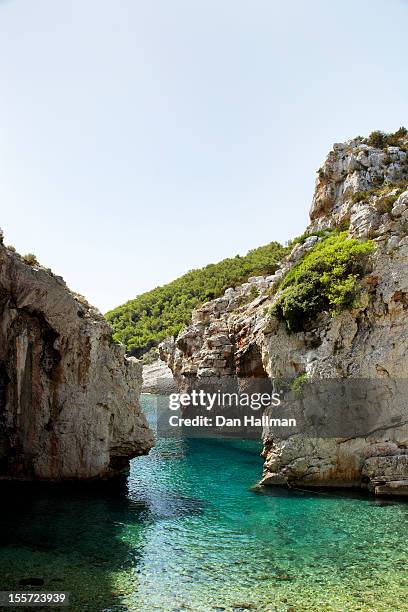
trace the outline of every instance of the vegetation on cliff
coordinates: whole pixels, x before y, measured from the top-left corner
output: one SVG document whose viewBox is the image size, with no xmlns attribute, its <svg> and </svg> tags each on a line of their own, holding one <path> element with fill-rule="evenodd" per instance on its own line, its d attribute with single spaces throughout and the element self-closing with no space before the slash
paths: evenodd
<svg viewBox="0 0 408 612">
<path fill-rule="evenodd" d="M 364 260 L 374 247 L 372 241 L 359 241 L 354 238 L 347 238 L 347 231 L 333 231 L 315 244 L 295 266 L 291 268 L 283 280 L 280 287 L 281 293 L 271 310 L 272 314 L 285 321 L 290 332 L 297 332 L 303 330 L 307 324 L 320 312 L 327 311 L 334 313 L 353 306 L 358 288 L 358 280 L 362 273 Z"/>
<path fill-rule="evenodd" d="M 303 244 L 311 235 L 319 237 L 320 241 L 287 273 L 280 286 L 281 293 L 272 309 L 275 315 L 286 321 L 288 330 L 294 332 L 302 330 L 322 311 L 334 313 L 353 306 L 365 256 L 373 247 L 372 243 L 348 239 L 345 226 L 336 221 L 338 230 L 334 232 L 327 229 L 307 230 L 300 236 L 290 241 L 286 249 L 276 242 L 253 250 L 243 257 L 236 256 L 188 273 L 168 284 L 145 293 L 109 312 L 106 317 L 114 329 L 113 339 L 123 343 L 129 353 L 143 359 L 146 363 L 157 357 L 156 346 L 168 336 L 176 336 L 182 328 L 190 322 L 193 309 L 202 303 L 218 297 L 229 287 L 244 283 L 251 276 L 275 273 L 277 261 L 297 244 Z M 353 167 L 355 172 L 365 172 L 365 180 L 359 184 L 368 186 L 365 191 L 358 191 L 351 196 L 352 204 L 370 204 L 370 208 L 381 214 L 389 213 L 406 186 L 407 157 L 402 153 L 408 150 L 408 130 L 402 127 L 392 134 L 374 130 L 367 138 L 359 137 L 344 145 L 342 154 L 353 155 Z M 325 162 L 326 172 L 322 167 L 318 174 L 325 177 L 325 181 L 335 181 L 334 176 L 337 171 L 331 160 Z M 370 152 L 370 159 L 363 165 L 355 160 L 362 151 Z M 246 297 L 252 301 L 257 294 L 257 288 L 253 287 Z M 315 201 L 316 219 L 323 214 Z M 344 180 L 345 176 L 339 174 L 336 180 Z M 384 152 L 379 156 L 378 151 L 372 156 L 377 148 Z M 396 146 L 400 151 L 392 151 Z M 378 162 L 382 168 L 378 172 Z M 399 172 L 394 171 L 397 164 Z"/>
<path fill-rule="evenodd" d="M 267 245 L 251 250 L 245 255 L 225 259 L 218 263 L 209 265 L 201 269 L 192 270 L 168 284 L 145 293 L 107 313 L 106 317 L 114 329 L 113 340 L 122 342 L 130 354 L 140 357 L 168 336 L 175 336 L 190 321 L 192 311 L 197 305 L 222 295 L 226 288 L 244 283 L 251 276 L 271 274 L 276 270 L 278 261 L 286 254 L 286 249 L 275 241 Z"/>
<path fill-rule="evenodd" d="M 404 127 L 400 127 L 396 132 L 392 133 L 386 133 L 379 130 L 373 131 L 365 141 L 367 145 L 377 148 L 384 149 L 389 146 L 397 146 L 401 148 L 406 146 L 406 139 L 408 135 L 408 130 Z"/>
<path fill-rule="evenodd" d="M 388 213 L 392 210 L 393 205 L 401 194 L 408 186 L 408 181 L 406 178 L 397 183 L 393 183 L 385 180 L 380 186 L 376 186 L 364 191 L 357 191 L 352 195 L 351 199 L 354 204 L 361 202 L 365 203 L 374 196 L 376 196 L 377 200 L 373 202 L 376 209 L 381 213 Z"/>
</svg>

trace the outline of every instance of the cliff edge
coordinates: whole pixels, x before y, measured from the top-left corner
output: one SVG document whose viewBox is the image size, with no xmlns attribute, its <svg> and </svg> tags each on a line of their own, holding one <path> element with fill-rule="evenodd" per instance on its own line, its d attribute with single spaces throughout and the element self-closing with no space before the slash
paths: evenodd
<svg viewBox="0 0 408 612">
<path fill-rule="evenodd" d="M 112 342 L 111 329 L 97 310 L 93 309 L 83 298 L 70 292 L 62 278 L 40 266 L 33 256 L 22 257 L 11 247 L 5 247 L 2 233 L 0 239 L 0 478 L 56 481 L 107 478 L 117 474 L 127 467 L 129 458 L 147 453 L 153 444 L 153 436 L 140 409 L 138 401 L 142 382 L 141 365 L 134 360 L 125 358 L 123 347 Z"/>
<path fill-rule="evenodd" d="M 408 377 L 408 132 L 403 128 L 391 135 L 375 132 L 368 138 L 358 138 L 334 146 L 318 173 L 310 215 L 310 225 L 302 236 L 293 241 L 276 274 L 249 279 L 246 284 L 228 289 L 222 297 L 207 303 L 194 311 L 191 324 L 174 339 L 160 345 L 160 353 L 171 369 L 180 387 L 187 390 L 191 384 L 209 377 L 268 377 L 275 381 L 289 381 L 293 392 L 320 386 L 320 403 L 329 408 L 332 401 L 330 386 L 321 382 L 345 380 L 376 382 L 388 390 Z M 347 486 L 365 487 L 377 494 L 408 494 L 408 410 L 404 402 L 388 424 L 382 423 L 361 435 L 319 435 L 307 420 L 304 431 L 282 436 L 265 429 L 263 437 L 265 461 L 262 485 Z M 386 402 L 379 397 L 380 409 L 389 413 Z M 370 403 L 365 382 L 365 402 Z M 301 414 L 304 398 L 297 403 Z"/>
</svg>

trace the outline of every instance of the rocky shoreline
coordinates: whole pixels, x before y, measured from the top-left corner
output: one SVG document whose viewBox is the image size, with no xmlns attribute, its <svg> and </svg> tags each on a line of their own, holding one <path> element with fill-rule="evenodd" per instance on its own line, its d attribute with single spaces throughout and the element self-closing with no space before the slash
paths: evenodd
<svg viewBox="0 0 408 612">
<path fill-rule="evenodd" d="M 248 377 L 268 377 L 274 381 L 284 380 L 314 383 L 325 380 L 345 380 L 380 381 L 385 390 L 390 390 L 394 382 L 408 378 L 408 211 L 408 138 L 403 132 L 397 146 L 374 147 L 361 138 L 335 145 L 318 173 L 310 216 L 311 222 L 304 236 L 297 242 L 274 275 L 253 278 L 243 285 L 227 289 L 224 295 L 194 310 L 191 324 L 174 340 L 168 340 L 160 345 L 160 355 L 170 368 L 180 389 L 187 390 L 211 379 L 235 376 L 238 380 Z M 261 482 L 263 486 L 280 485 L 361 487 L 379 495 L 408 495 L 408 408 L 403 402 L 397 419 L 386 422 L 362 435 L 321 437 L 311 427 L 284 439 L 264 429 L 264 472 Z M 373 250 L 361 265 L 358 296 L 349 307 L 334 315 L 326 309 L 316 312 L 312 321 L 302 329 L 289 331 L 287 322 L 276 314 L 283 293 L 282 284 L 292 270 L 310 254 L 323 239 L 326 231 L 337 231 L 340 240 L 370 241 Z M 390 394 L 384 393 L 375 400 L 382 414 L 389 414 Z M 321 404 L 329 406 L 332 400 L 329 390 L 321 399 Z"/>
</svg>

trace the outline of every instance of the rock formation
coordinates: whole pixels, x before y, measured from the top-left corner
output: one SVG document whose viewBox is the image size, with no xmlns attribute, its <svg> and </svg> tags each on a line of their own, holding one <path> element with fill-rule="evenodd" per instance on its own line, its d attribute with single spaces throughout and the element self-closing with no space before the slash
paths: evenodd
<svg viewBox="0 0 408 612">
<path fill-rule="evenodd" d="M 160 395 L 167 395 L 177 391 L 177 386 L 175 382 L 171 371 L 164 362 L 158 359 L 153 362 L 154 363 L 143 365 L 143 378 L 142 393 L 150 393 Z"/>
<path fill-rule="evenodd" d="M 389 388 L 397 381 L 403 382 L 408 376 L 408 140 L 406 132 L 402 129 L 392 147 L 385 142 L 376 147 L 367 139 L 359 138 L 334 146 L 318 174 L 307 233 L 294 245 L 274 276 L 253 278 L 244 285 L 228 289 L 224 296 L 203 305 L 193 313 L 191 325 L 174 340 L 168 340 L 161 345 L 160 354 L 172 370 L 179 386 L 185 389 L 201 380 L 227 376 L 246 377 L 267 376 L 273 380 L 306 381 L 305 394 L 309 384 L 341 380 L 374 381 Z M 403 401 L 391 422 L 381 424 L 361 435 L 337 436 L 321 436 L 306 425 L 304 431 L 280 437 L 274 432 L 264 431 L 264 473 L 261 483 L 265 485 L 282 484 L 308 486 L 363 486 L 378 494 L 407 494 L 408 487 L 408 408 Z M 373 250 L 361 271 L 358 300 L 335 315 L 327 309 L 317 313 L 304 329 L 290 333 L 286 324 L 274 309 L 282 295 L 282 280 L 323 240 L 324 230 L 347 229 L 348 238 L 373 241 Z M 322 401 L 330 407 L 331 398 L 328 390 Z M 302 411 L 302 401 L 298 400 L 298 410 Z"/>
<path fill-rule="evenodd" d="M 125 359 L 123 347 L 112 343 L 110 327 L 99 312 L 92 308 L 83 298 L 70 292 L 62 278 L 39 265 L 33 256 L 23 258 L 11 247 L 4 246 L 2 233 L 0 239 L 0 479 L 60 480 L 106 478 L 117 474 L 127 467 L 129 458 L 148 452 L 153 442 L 152 434 L 139 407 L 138 401 L 142 380 L 141 365 L 134 360 Z"/>
</svg>

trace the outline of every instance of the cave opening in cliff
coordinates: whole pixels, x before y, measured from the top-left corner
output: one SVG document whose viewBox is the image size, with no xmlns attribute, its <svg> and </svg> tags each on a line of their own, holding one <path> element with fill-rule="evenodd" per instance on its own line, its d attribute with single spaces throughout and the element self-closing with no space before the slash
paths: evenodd
<svg viewBox="0 0 408 612">
<path fill-rule="evenodd" d="M 239 381 L 239 386 L 242 392 L 246 392 L 250 393 L 261 392 L 271 393 L 273 386 L 272 382 L 267 373 L 263 365 L 261 349 L 257 344 L 253 343 L 244 351 L 240 354 L 237 360 L 237 374 Z"/>
<path fill-rule="evenodd" d="M 237 362 L 237 373 L 239 378 L 268 378 L 268 376 L 263 365 L 261 351 L 258 345 L 254 343 L 249 346 L 246 350 L 239 355 Z"/>
</svg>

